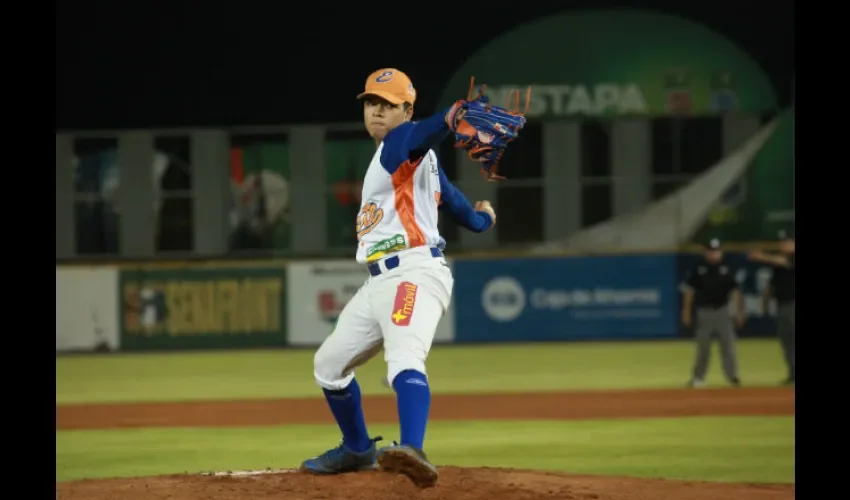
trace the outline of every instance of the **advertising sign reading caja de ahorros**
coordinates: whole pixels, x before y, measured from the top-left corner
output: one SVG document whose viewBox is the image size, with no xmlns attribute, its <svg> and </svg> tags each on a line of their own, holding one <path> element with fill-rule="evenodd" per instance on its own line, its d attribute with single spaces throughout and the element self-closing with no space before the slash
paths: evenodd
<svg viewBox="0 0 850 500">
<path fill-rule="evenodd" d="M 455 337 L 457 342 L 509 342 L 656 338 L 675 337 L 678 333 L 678 317 L 677 264 L 675 256 L 607 256 L 601 257 L 490 260 L 469 260 L 455 262 Z"/>
</svg>

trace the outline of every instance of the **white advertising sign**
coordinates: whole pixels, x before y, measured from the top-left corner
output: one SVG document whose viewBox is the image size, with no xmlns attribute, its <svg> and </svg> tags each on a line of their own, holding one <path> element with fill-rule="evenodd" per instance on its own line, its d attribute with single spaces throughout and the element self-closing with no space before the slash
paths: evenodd
<svg viewBox="0 0 850 500">
<path fill-rule="evenodd" d="M 294 263 L 289 265 L 287 270 L 288 290 L 288 343 L 294 346 L 318 346 L 332 332 L 338 316 L 344 306 L 364 283 L 368 275 L 364 266 L 355 262 L 346 260 L 326 260 Z M 454 341 L 454 300 L 440 322 L 434 339 L 434 343 L 444 343 Z"/>
<path fill-rule="evenodd" d="M 118 271 L 114 267 L 56 267 L 56 352 L 119 350 L 120 344 L 118 302 Z"/>
</svg>

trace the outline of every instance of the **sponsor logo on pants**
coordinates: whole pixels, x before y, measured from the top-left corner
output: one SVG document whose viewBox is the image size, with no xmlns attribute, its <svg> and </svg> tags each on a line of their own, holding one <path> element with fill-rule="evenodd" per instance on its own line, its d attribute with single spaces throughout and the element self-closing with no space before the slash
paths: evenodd
<svg viewBox="0 0 850 500">
<path fill-rule="evenodd" d="M 402 282 L 398 286 L 393 308 L 392 323 L 398 326 L 405 326 L 409 325 L 414 308 L 418 286 L 409 282 Z"/>
</svg>

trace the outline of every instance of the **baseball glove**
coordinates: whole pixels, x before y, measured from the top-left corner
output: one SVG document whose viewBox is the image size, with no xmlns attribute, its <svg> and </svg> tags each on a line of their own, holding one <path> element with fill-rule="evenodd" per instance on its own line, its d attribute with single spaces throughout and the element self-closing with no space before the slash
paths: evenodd
<svg viewBox="0 0 850 500">
<path fill-rule="evenodd" d="M 515 139 L 526 122 L 525 116 L 530 100 L 530 86 L 526 91 L 525 110 L 519 112 L 519 90 L 509 93 L 507 106 L 515 105 L 510 109 L 493 105 L 484 93 L 486 86 L 482 86 L 473 98 L 474 76 L 471 80 L 469 96 L 466 100 L 458 100 L 449 110 L 446 115 L 446 121 L 450 129 L 455 135 L 455 147 L 465 149 L 472 160 L 480 163 L 482 175 L 489 181 L 494 182 L 505 178 L 498 175 L 498 164 L 509 143 Z"/>
</svg>

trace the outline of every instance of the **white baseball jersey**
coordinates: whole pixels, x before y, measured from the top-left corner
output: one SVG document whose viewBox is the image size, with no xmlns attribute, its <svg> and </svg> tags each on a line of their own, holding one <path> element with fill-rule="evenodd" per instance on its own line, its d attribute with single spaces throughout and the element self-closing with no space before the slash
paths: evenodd
<svg viewBox="0 0 850 500">
<path fill-rule="evenodd" d="M 397 165 L 382 165 L 382 158 L 398 156 L 382 154 L 386 145 L 383 141 L 377 149 L 368 168 L 363 182 L 361 207 L 356 223 L 358 245 L 355 259 L 360 263 L 371 262 L 403 249 L 426 246 L 444 248 L 445 242 L 438 230 L 438 208 L 440 203 L 441 189 L 437 158 L 433 150 L 428 150 L 417 165 L 409 160 Z"/>
<path fill-rule="evenodd" d="M 344 307 L 331 335 L 327 337 L 314 358 L 314 374 L 317 384 L 328 390 L 346 389 L 354 378 L 354 369 L 383 349 L 387 367 L 387 380 L 392 382 L 399 373 L 410 370 L 425 374 L 425 364 L 438 324 L 450 305 L 454 284 L 451 268 L 444 257 L 430 251 L 427 247 L 445 248 L 445 242 L 438 230 L 438 208 L 442 206 L 455 221 L 474 232 L 482 232 L 492 227 L 492 219 L 485 213 L 478 213 L 461 192 L 454 187 L 440 168 L 432 147 L 448 133 L 443 114 L 438 114 L 416 123 L 408 122 L 393 129 L 378 147 L 367 170 L 363 183 L 361 208 L 356 223 L 358 242 L 356 260 L 363 264 L 371 262 L 364 284 Z M 380 259 L 397 252 L 403 253 L 391 269 Z"/>
</svg>

